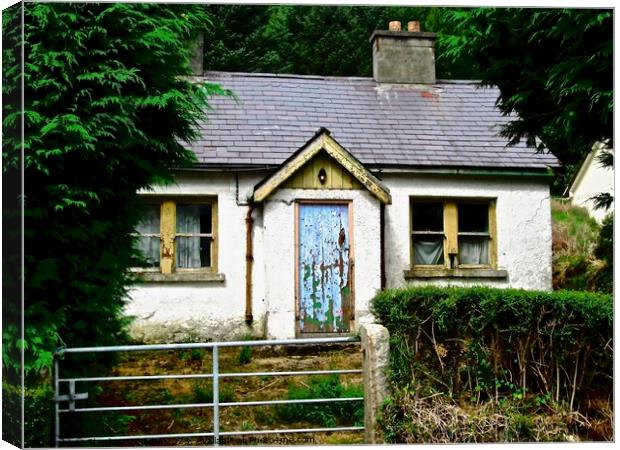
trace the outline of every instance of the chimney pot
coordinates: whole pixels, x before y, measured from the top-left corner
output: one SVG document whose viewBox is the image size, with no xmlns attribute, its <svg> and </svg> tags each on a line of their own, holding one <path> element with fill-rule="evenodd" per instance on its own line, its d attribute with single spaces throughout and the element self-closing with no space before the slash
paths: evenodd
<svg viewBox="0 0 620 450">
<path fill-rule="evenodd" d="M 388 27 L 389 31 L 401 31 L 401 22 L 399 21 L 390 21 Z"/>
<path fill-rule="evenodd" d="M 411 32 L 420 32 L 420 22 L 418 21 L 409 21 L 408 24 L 408 31 Z"/>
</svg>

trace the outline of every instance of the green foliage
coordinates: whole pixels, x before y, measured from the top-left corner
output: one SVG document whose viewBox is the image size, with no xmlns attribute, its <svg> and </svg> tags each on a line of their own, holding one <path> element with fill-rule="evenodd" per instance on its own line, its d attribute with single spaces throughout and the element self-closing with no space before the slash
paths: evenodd
<svg viewBox="0 0 620 450">
<path fill-rule="evenodd" d="M 372 64 L 371 47 L 368 40 L 374 30 L 386 29 L 389 21 L 400 20 L 404 27 L 409 20 L 420 20 L 424 31 L 438 31 L 440 43 L 443 33 L 448 31 L 444 18 L 444 10 L 439 8 L 383 6 L 362 7 L 356 6 L 295 6 L 207 5 L 207 10 L 213 18 L 205 44 L 205 67 L 210 70 L 307 74 L 311 75 L 372 76 Z M 438 45 L 438 77 L 476 78 L 467 60 L 457 62 L 441 57 L 444 47 Z"/>
<path fill-rule="evenodd" d="M 545 146 L 568 168 L 565 179 L 559 185 L 564 187 L 571 174 L 597 141 L 613 146 L 613 11 L 608 9 L 475 8 L 470 10 L 452 11 L 447 13 L 452 32 L 446 40 L 447 49 L 446 56 L 455 61 L 465 58 L 474 62 L 484 84 L 498 86 L 501 93 L 497 104 L 504 114 L 517 113 L 501 132 L 514 143 L 524 139 L 531 145 L 541 149 Z"/>
<path fill-rule="evenodd" d="M 363 403 L 359 401 L 347 401 L 317 404 L 290 404 L 278 406 L 277 412 L 280 419 L 287 422 L 306 421 L 318 424 L 325 427 L 333 427 L 340 423 L 351 422 L 358 426 L 363 424 Z M 329 376 L 314 377 L 307 385 L 300 386 L 290 383 L 288 390 L 288 399 L 346 398 L 355 397 L 363 397 L 363 387 L 355 385 L 343 385 L 338 375 L 334 374 Z"/>
<path fill-rule="evenodd" d="M 517 399 L 549 394 L 555 402 L 566 402 L 571 410 L 586 406 L 593 396 L 605 396 L 611 392 L 612 367 L 613 303 L 610 295 L 568 291 L 544 292 L 509 289 L 424 287 L 389 290 L 379 293 L 372 301 L 372 312 L 390 332 L 390 378 L 392 385 L 412 389 L 420 396 L 431 395 L 441 392 L 456 399 L 467 399 L 477 403 L 489 400 L 497 403 L 502 399 Z"/>
<path fill-rule="evenodd" d="M 24 447 L 48 447 L 53 431 L 53 391 L 49 385 L 42 385 L 35 388 L 27 388 L 23 391 L 24 411 Z M 3 383 L 2 388 L 3 416 L 3 439 L 19 447 L 21 442 L 21 432 L 22 428 L 21 413 L 22 392 L 21 387 L 17 387 Z"/>
<path fill-rule="evenodd" d="M 202 7 L 191 5 L 100 3 L 25 3 L 24 8 L 24 129 L 25 225 L 25 341 L 18 341 L 19 329 L 11 325 L 5 327 L 3 337 L 3 362 L 6 370 L 17 372 L 20 346 L 25 350 L 25 373 L 32 380 L 49 369 L 54 349 L 63 343 L 69 346 L 108 345 L 122 343 L 125 337 L 121 315 L 127 286 L 131 281 L 126 271 L 142 257 L 132 249 L 132 233 L 141 213 L 142 206 L 136 192 L 155 183 L 171 181 L 170 168 L 183 166 L 193 161 L 193 154 L 180 144 L 194 137 L 196 123 L 201 120 L 213 87 L 194 84 L 182 76 L 189 74 L 190 47 L 195 35 L 208 21 Z M 9 107 L 4 116 L 3 169 L 5 174 L 20 167 L 21 141 L 15 137 L 21 111 Z M 3 32 L 15 46 L 2 49 L 10 61 L 18 50 L 20 27 L 14 27 L 21 11 L 17 9 L 3 15 Z M 12 95 L 20 79 L 20 70 L 3 70 L 3 95 Z M 110 361 L 81 361 L 83 367 Z"/>
</svg>

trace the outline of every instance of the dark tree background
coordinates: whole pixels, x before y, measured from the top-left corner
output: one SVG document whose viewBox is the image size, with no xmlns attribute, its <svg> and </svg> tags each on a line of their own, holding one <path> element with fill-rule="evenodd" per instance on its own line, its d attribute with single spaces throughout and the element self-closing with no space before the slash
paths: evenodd
<svg viewBox="0 0 620 450">
<path fill-rule="evenodd" d="M 445 8 L 425 7 L 273 6 L 210 5 L 206 7 L 213 20 L 206 39 L 205 67 L 210 70 L 350 76 L 372 76 L 372 52 L 368 39 L 374 29 L 387 29 L 389 20 L 400 20 L 405 28 L 408 20 L 420 20 L 423 31 L 437 32 L 436 58 L 438 78 L 482 80 L 483 84 L 494 84 L 502 91 L 497 105 L 503 113 L 518 113 L 520 117 L 505 128 L 504 133 L 512 143 L 524 140 L 539 150 L 548 149 L 558 157 L 564 166 L 559 172 L 553 187 L 553 193 L 560 196 L 577 166 L 598 140 L 612 146 L 613 74 L 613 12 L 608 9 Z M 614 160 L 608 153 L 607 161 Z"/>
</svg>

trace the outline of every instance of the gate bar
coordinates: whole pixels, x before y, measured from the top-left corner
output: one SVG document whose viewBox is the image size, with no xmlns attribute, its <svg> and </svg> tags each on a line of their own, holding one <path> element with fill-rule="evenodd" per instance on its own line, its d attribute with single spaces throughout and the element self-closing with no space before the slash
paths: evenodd
<svg viewBox="0 0 620 450">
<path fill-rule="evenodd" d="M 216 403 L 215 392 L 214 393 L 214 403 L 177 404 L 163 405 L 147 405 L 125 406 L 99 407 L 67 409 L 61 409 L 58 411 L 62 413 L 69 412 L 93 412 L 116 411 L 139 410 L 170 409 L 199 408 L 214 407 Z M 298 404 L 321 403 L 333 402 L 354 401 L 363 401 L 364 397 L 348 397 L 344 398 L 331 398 L 309 399 L 279 400 L 256 401 L 240 402 L 223 402 L 218 405 L 222 407 L 247 406 L 263 406 L 289 404 Z"/>
<path fill-rule="evenodd" d="M 123 376 L 71 378 L 60 378 L 58 382 L 72 382 L 117 381 L 124 381 L 168 379 L 187 379 L 212 378 L 213 374 L 168 374 L 165 375 L 129 376 Z M 295 376 L 314 375 L 337 374 L 358 374 L 364 372 L 360 369 L 340 369 L 336 370 L 297 371 L 267 372 L 248 372 L 226 373 L 219 374 L 219 378 L 265 376 Z"/>
<path fill-rule="evenodd" d="M 78 347 L 61 349 L 57 350 L 56 354 L 75 353 L 91 353 L 133 351 L 175 350 L 180 349 L 210 348 L 217 347 L 267 346 L 284 345 L 326 344 L 354 342 L 358 344 L 359 338 L 352 336 L 346 337 L 324 338 L 315 338 L 295 339 L 242 341 L 194 343 L 162 344 L 130 345 L 118 346 L 84 347 Z"/>
</svg>

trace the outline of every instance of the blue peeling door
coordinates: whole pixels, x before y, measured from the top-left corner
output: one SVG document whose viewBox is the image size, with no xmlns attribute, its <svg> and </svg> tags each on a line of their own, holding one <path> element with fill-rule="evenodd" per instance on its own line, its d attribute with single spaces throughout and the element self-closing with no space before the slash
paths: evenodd
<svg viewBox="0 0 620 450">
<path fill-rule="evenodd" d="M 347 204 L 299 204 L 298 243 L 299 329 L 300 333 L 339 333 L 348 332 L 352 304 L 349 226 L 349 208 Z"/>
</svg>

